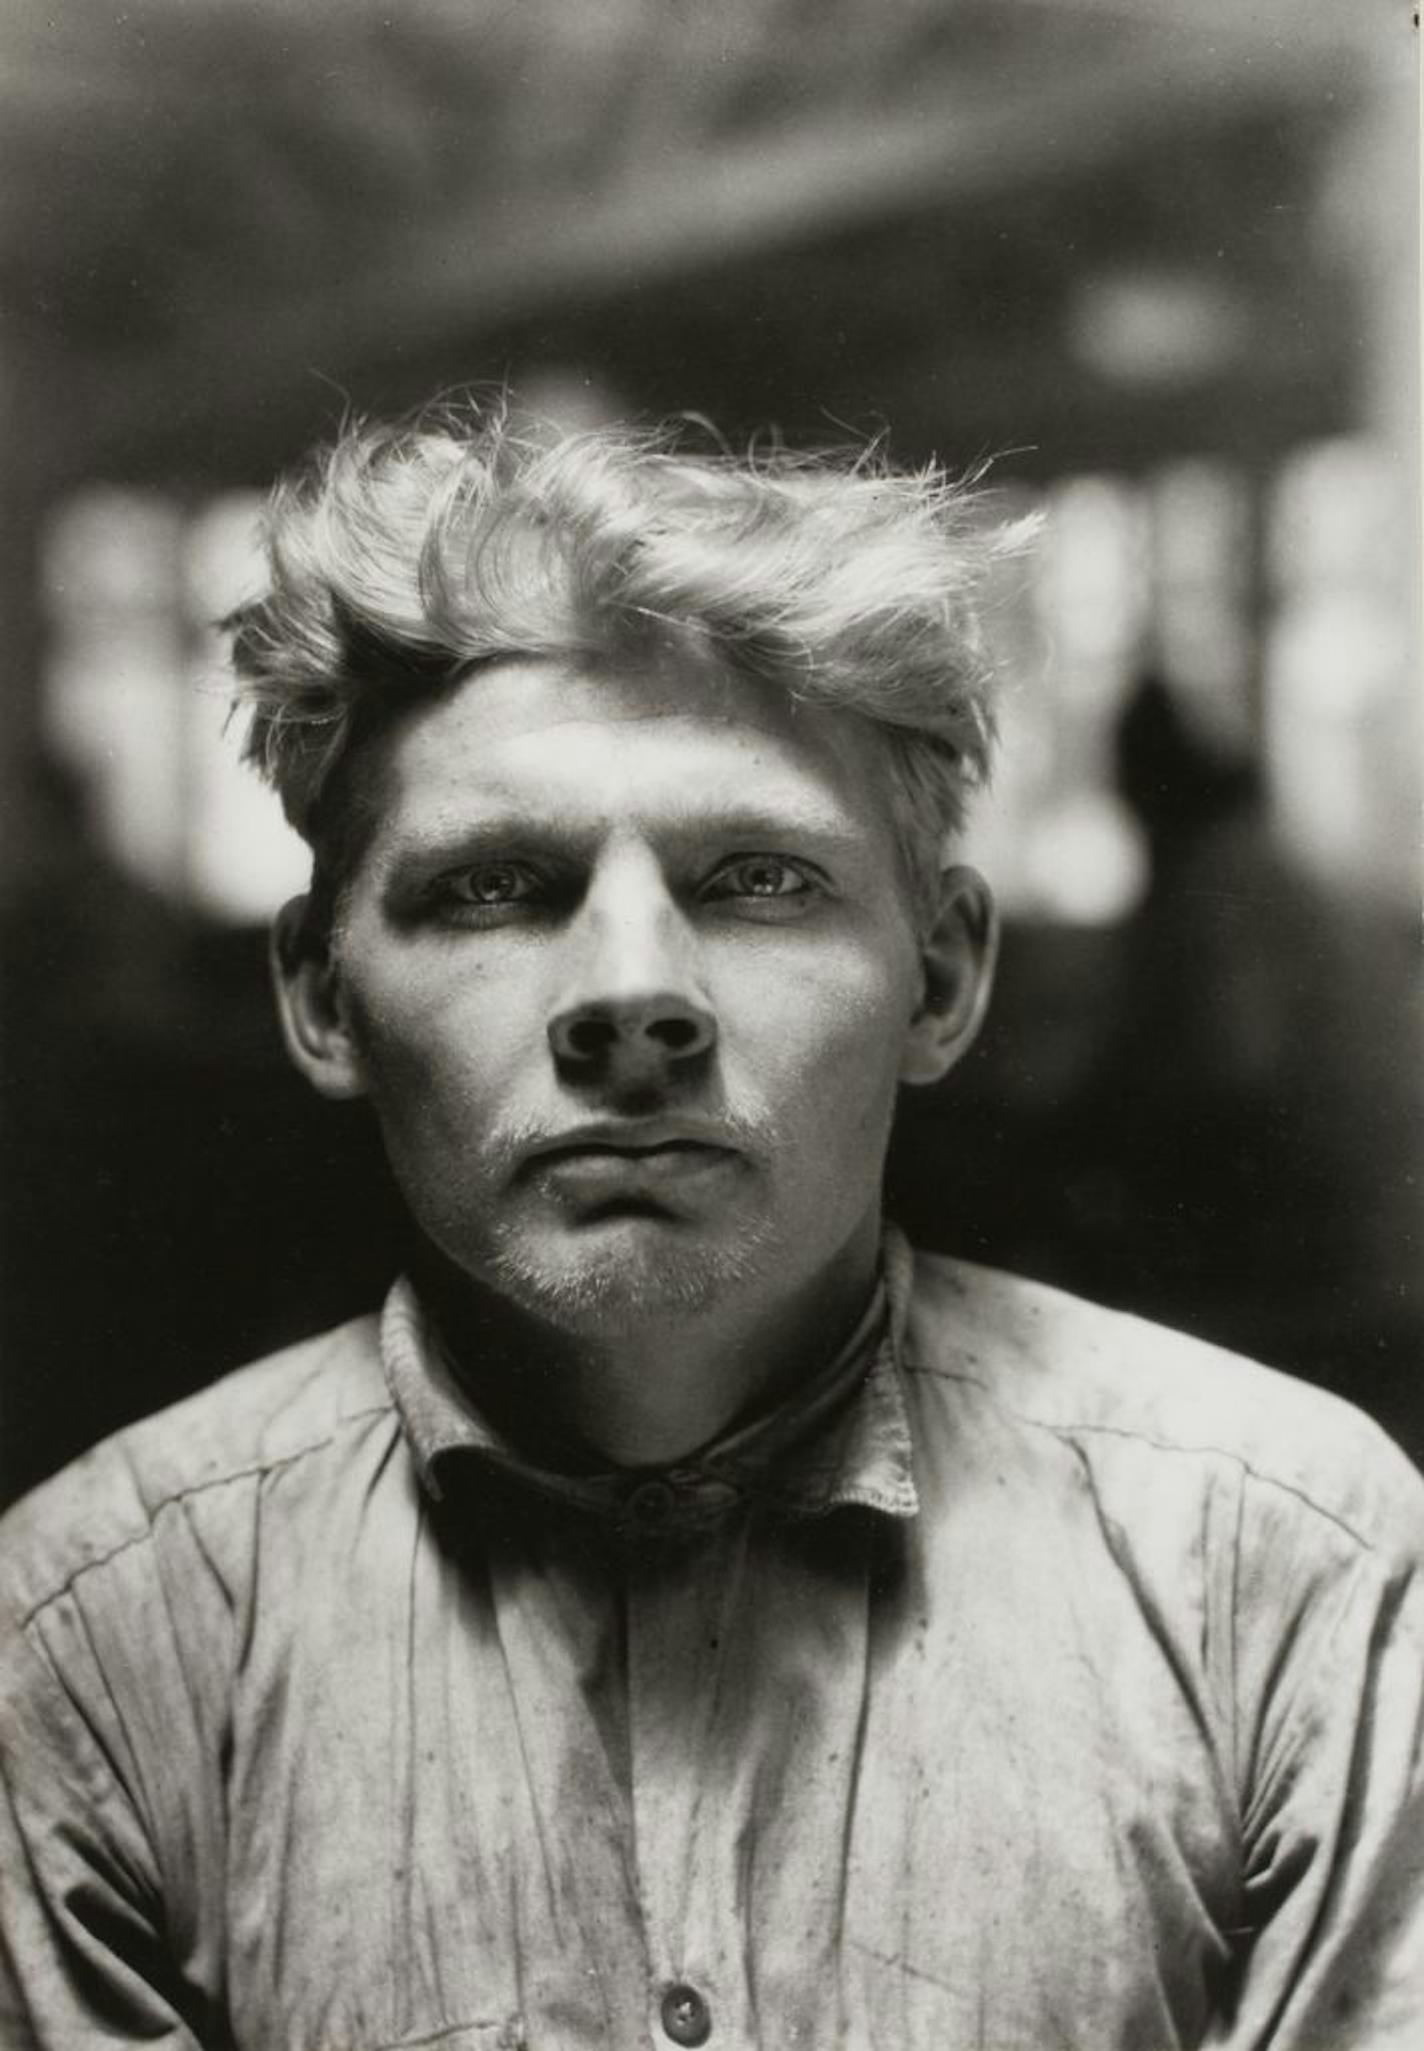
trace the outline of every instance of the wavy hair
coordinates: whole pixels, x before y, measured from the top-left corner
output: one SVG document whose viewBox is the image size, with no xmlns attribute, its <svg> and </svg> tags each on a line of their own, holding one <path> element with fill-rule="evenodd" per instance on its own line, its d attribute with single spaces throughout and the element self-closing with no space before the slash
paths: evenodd
<svg viewBox="0 0 1424 2051">
<path fill-rule="evenodd" d="M 989 524 L 977 488 L 934 467 L 893 471 L 878 446 L 844 455 L 754 449 L 747 457 L 689 451 L 684 428 L 602 429 L 552 440 L 516 427 L 505 406 L 470 403 L 395 425 L 354 425 L 274 491 L 264 523 L 271 589 L 230 618 L 238 699 L 251 713 L 243 753 L 278 791 L 287 817 L 316 853 L 314 891 L 327 902 L 360 851 L 361 827 L 348 768 L 361 744 L 418 694 L 440 694 L 477 665 L 515 656 L 598 662 L 684 646 L 783 689 L 795 700 L 858 718 L 883 747 L 895 829 L 917 915 L 927 914 L 945 840 L 960 830 L 969 793 L 988 776 L 994 728 L 994 678 L 978 611 L 987 566 L 1022 543 L 1023 523 Z"/>
</svg>

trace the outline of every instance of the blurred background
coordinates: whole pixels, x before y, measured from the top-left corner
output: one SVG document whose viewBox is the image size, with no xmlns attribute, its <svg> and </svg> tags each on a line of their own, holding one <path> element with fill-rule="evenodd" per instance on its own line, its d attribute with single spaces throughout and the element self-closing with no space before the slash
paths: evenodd
<svg viewBox="0 0 1424 2051">
<path fill-rule="evenodd" d="M 261 924 L 304 865 L 225 729 L 218 616 L 253 587 L 256 496 L 275 471 L 351 411 L 387 413 L 471 380 L 510 380 L 521 404 L 569 424 L 694 409 L 735 440 L 772 425 L 794 444 L 888 431 L 897 458 L 991 465 L 1004 508 L 1045 512 L 1044 544 L 993 600 L 1009 674 L 1003 771 L 974 836 L 1009 918 L 999 996 L 984 1042 L 945 1090 L 908 1103 L 889 1172 L 894 1203 L 922 1242 L 1008 1265 L 1183 1325 L 1350 1394 L 1424 1455 L 1418 641 L 1416 32 L 1398 0 L 287 0 L 11 0 L 0 33 L 0 359 L 4 388 L 0 803 L 5 835 L 0 1490 L 9 1496 L 105 1431 L 258 1352 L 377 1301 L 400 1255 L 396 1214 L 363 1115 L 319 1104 L 284 1067 L 267 996 Z"/>
</svg>

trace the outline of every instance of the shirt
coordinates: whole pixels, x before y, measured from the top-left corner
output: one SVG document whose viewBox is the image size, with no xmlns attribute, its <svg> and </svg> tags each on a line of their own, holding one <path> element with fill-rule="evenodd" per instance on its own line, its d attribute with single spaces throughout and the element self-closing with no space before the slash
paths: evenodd
<svg viewBox="0 0 1424 2051">
<path fill-rule="evenodd" d="M 1424 1801 L 1420 1781 L 1424 1488 L 1376 1428 L 1337 1400 L 1163 1329 L 891 1241 L 887 1316 L 790 1407 L 661 1474 L 567 1474 L 531 1461 L 477 1414 L 478 1360 L 449 1366 L 407 1285 L 384 1310 L 240 1373 L 97 1449 L 4 1522 L 0 2042 L 63 2051 L 132 2044 L 272 2051 L 622 2051 L 681 2044 L 893 2051 L 1153 2051 L 1167 2046 L 1398 2051 L 1424 2043 Z"/>
</svg>

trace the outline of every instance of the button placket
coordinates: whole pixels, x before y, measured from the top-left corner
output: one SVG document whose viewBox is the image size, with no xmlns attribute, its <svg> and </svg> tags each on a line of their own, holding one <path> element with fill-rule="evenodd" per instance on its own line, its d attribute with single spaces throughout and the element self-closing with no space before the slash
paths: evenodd
<svg viewBox="0 0 1424 2051">
<path fill-rule="evenodd" d="M 694 1547 L 651 1547 L 630 1561 L 627 1618 L 629 1741 L 637 1876 L 652 1978 L 646 2014 L 652 2043 L 727 2046 L 727 2051 L 749 2051 L 755 2035 L 746 1997 L 745 1934 L 724 1881 L 722 1787 L 711 1739 L 729 1570 L 729 1532 L 718 1529 Z"/>
</svg>

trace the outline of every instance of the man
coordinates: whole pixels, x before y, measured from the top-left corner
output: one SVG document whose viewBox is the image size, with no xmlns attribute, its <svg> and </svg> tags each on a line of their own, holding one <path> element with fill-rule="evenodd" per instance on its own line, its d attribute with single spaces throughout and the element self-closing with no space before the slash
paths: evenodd
<svg viewBox="0 0 1424 2051">
<path fill-rule="evenodd" d="M 991 676 L 974 625 L 974 582 L 994 546 L 944 479 L 827 462 L 698 460 L 653 437 L 597 434 L 542 449 L 475 417 L 349 437 L 273 505 L 270 594 L 235 622 L 252 752 L 315 850 L 312 893 L 281 918 L 274 955 L 288 1047 L 321 1093 L 370 1099 L 415 1228 L 411 1268 L 384 1308 L 122 1434 L 12 1513 L 5 1535 L 4 2043 L 357 2051 L 663 2045 L 909 2047 L 1402 2047 L 1424 2041 L 1421 1777 L 1424 1491 L 1380 1433 L 1343 1405 L 1194 1342 L 973 1266 L 915 1256 L 880 1215 L 880 1174 L 898 1088 L 944 1077 L 978 1028 L 995 949 L 988 891 L 952 854 L 967 791 L 987 766 Z"/>
</svg>

